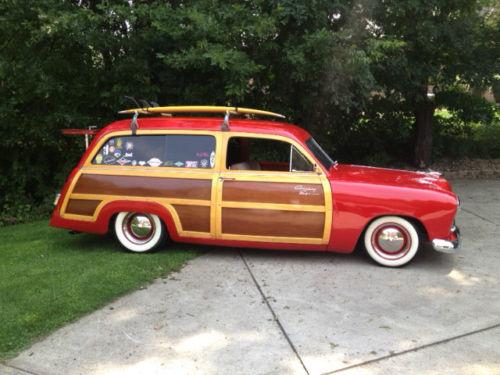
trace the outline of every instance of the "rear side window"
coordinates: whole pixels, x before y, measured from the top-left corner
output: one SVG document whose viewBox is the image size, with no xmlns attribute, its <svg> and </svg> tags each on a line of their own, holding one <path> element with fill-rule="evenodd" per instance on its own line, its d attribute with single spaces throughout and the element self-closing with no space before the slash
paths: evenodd
<svg viewBox="0 0 500 375">
<path fill-rule="evenodd" d="M 108 140 L 93 159 L 92 164 L 117 165 L 123 166 L 162 167 L 195 168 L 213 168 L 215 163 L 215 137 L 207 135 L 141 135 L 137 136 L 130 136 L 114 137 Z"/>
</svg>

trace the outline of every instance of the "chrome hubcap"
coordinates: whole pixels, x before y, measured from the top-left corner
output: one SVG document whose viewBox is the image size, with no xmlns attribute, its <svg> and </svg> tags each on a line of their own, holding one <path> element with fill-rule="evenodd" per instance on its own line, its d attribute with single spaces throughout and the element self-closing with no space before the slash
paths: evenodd
<svg viewBox="0 0 500 375">
<path fill-rule="evenodd" d="M 380 249 L 385 252 L 390 253 L 396 253 L 400 251 L 404 246 L 406 241 L 405 236 L 398 228 L 392 227 L 385 227 L 380 230 L 377 235 L 376 241 Z"/>
<path fill-rule="evenodd" d="M 128 240 L 136 244 L 143 244 L 148 242 L 154 235 L 156 231 L 155 225 L 153 220 L 150 216 L 146 214 L 134 213 L 128 213 L 124 220 L 122 228 L 124 233 Z"/>
<path fill-rule="evenodd" d="M 372 248 L 378 253 L 378 255 L 386 259 L 395 260 L 405 256 L 411 248 L 412 244 L 412 240 L 409 232 L 403 227 L 395 223 L 385 223 L 376 228 L 371 237 Z"/>
</svg>

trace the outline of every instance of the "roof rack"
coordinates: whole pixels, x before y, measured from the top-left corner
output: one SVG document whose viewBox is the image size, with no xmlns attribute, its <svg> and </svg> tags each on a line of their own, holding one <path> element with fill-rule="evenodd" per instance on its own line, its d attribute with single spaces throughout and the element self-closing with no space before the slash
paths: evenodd
<svg viewBox="0 0 500 375">
<path fill-rule="evenodd" d="M 254 115 L 269 116 L 284 119 L 284 115 L 268 111 L 249 108 L 224 106 L 209 106 L 205 105 L 203 106 L 155 106 L 129 109 L 123 110 L 117 113 L 124 114 L 134 114 L 134 117 L 131 123 L 131 128 L 134 135 L 137 128 L 137 118 L 138 114 L 158 114 L 167 115 L 175 113 L 224 113 L 224 120 L 221 126 L 221 130 L 225 131 L 229 131 L 229 117 L 231 114 L 236 115 Z"/>
</svg>

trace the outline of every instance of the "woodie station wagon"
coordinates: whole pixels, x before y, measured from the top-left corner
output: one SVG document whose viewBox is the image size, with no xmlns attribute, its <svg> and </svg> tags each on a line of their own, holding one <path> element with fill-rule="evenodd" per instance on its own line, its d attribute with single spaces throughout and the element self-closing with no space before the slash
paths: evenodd
<svg viewBox="0 0 500 375">
<path fill-rule="evenodd" d="M 112 230 L 121 244 L 132 252 L 147 252 L 158 248 L 167 236 L 175 241 L 226 246 L 327 251 L 351 253 L 359 242 L 373 260 L 384 266 L 400 266 L 409 262 L 426 241 L 437 251 L 454 252 L 459 246 L 459 230 L 453 223 L 459 202 L 447 181 L 437 173 L 415 172 L 341 164 L 333 161 L 308 132 L 297 126 L 275 120 L 247 119 L 239 115 L 250 114 L 280 118 L 278 114 L 257 110 L 232 107 L 185 106 L 139 108 L 122 112 L 135 114 L 133 118 L 114 122 L 99 131 L 63 187 L 51 219 L 51 225 L 76 231 L 103 234 Z M 223 113 L 225 117 L 176 117 L 173 113 Z M 161 114 L 157 117 L 137 117 L 141 114 Z"/>
</svg>

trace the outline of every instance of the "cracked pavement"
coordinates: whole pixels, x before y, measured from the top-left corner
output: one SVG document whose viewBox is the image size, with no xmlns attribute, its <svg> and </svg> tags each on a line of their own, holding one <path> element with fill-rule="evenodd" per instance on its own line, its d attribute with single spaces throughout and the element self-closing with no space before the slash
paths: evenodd
<svg viewBox="0 0 500 375">
<path fill-rule="evenodd" d="M 500 248 L 497 237 L 500 233 L 500 180 L 463 181 L 452 184 L 463 202 L 457 219 L 463 238 L 462 249 L 455 255 L 442 254 L 425 247 L 408 267 L 393 270 L 376 266 L 361 252 L 349 255 L 322 253 L 217 248 L 190 262 L 179 272 L 156 281 L 145 289 L 134 292 L 77 321 L 58 330 L 0 367 L 0 374 L 242 374 L 488 374 L 500 374 Z"/>
</svg>

